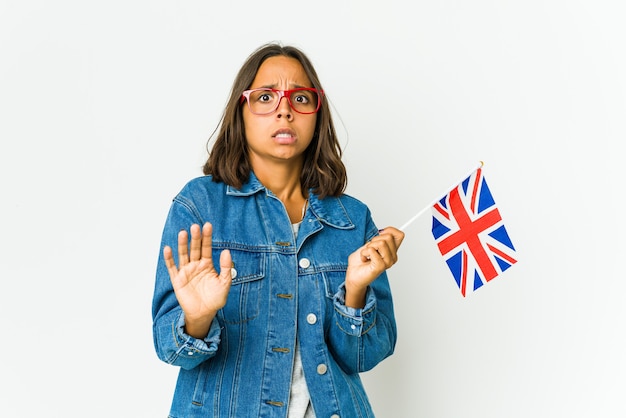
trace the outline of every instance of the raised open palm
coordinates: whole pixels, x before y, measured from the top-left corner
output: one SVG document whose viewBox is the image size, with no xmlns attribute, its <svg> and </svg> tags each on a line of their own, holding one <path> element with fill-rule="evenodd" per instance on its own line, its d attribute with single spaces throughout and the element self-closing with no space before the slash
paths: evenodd
<svg viewBox="0 0 626 418">
<path fill-rule="evenodd" d="M 185 314 L 186 323 L 197 321 L 210 323 L 217 311 L 225 305 L 231 284 L 231 272 L 232 260 L 229 250 L 223 250 L 220 256 L 220 273 L 215 269 L 212 257 L 212 226 L 207 221 L 201 229 L 199 225 L 195 224 L 190 227 L 191 239 L 189 246 L 187 231 L 183 230 L 178 234 L 178 252 L 179 266 L 175 264 L 171 247 L 165 245 L 163 252 L 165 263 L 178 301 Z"/>
</svg>

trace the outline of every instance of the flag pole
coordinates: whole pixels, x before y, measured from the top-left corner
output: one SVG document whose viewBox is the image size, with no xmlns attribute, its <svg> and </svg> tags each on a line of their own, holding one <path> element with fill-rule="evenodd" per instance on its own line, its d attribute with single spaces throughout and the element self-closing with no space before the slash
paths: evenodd
<svg viewBox="0 0 626 418">
<path fill-rule="evenodd" d="M 456 182 L 447 189 L 435 199 L 416 214 L 401 226 L 399 229 L 403 231 L 411 224 L 430 208 L 438 201 L 440 200 L 442 196 L 446 194 L 460 183 L 460 182 Z M 484 163 L 481 159 L 479 166 L 471 170 L 466 176 L 462 178 L 461 182 L 468 177 L 475 171 L 480 168 L 484 167 Z"/>
</svg>

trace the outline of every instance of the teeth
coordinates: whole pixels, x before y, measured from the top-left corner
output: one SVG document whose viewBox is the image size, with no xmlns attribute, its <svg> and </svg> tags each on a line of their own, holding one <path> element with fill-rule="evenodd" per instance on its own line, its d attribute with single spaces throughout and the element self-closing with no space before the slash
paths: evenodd
<svg viewBox="0 0 626 418">
<path fill-rule="evenodd" d="M 292 136 L 291 134 L 287 133 L 280 133 L 276 135 L 276 137 L 280 137 L 287 138 Z"/>
</svg>

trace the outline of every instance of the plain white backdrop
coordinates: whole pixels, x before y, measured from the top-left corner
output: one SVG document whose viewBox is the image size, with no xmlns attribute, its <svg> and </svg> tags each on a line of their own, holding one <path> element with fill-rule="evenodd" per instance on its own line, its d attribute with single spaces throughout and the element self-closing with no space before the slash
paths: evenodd
<svg viewBox="0 0 626 418">
<path fill-rule="evenodd" d="M 187 180 L 201 174 L 207 140 L 217 124 L 237 70 L 250 52 L 268 40 L 300 46 L 312 59 L 334 108 L 349 172 L 348 192 L 368 203 L 379 226 L 401 225 L 482 160 L 485 174 L 518 253 L 519 263 L 475 293 L 463 299 L 433 241 L 428 212 L 408 228 L 399 263 L 390 270 L 400 336 L 395 354 L 363 377 L 378 417 L 444 418 L 625 417 L 626 376 L 624 241 L 624 150 L 626 119 L 626 7 L 618 0 L 337 1 L 299 2 L 115 1 L 101 2 L 0 0 L 0 277 L 0 359 L 0 417 L 166 417 L 177 370 L 159 361 L 153 351 L 150 313 L 153 282 L 161 230 L 171 199 Z"/>
</svg>

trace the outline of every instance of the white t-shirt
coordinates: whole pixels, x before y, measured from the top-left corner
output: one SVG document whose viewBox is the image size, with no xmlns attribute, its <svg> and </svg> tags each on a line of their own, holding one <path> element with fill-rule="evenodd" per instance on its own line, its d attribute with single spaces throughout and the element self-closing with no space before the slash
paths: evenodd
<svg viewBox="0 0 626 418">
<path fill-rule="evenodd" d="M 292 383 L 288 407 L 288 418 L 316 418 L 310 401 L 310 397 L 306 383 L 302 366 L 299 341 L 296 336 L 296 346 L 294 356 L 294 362 L 292 372 Z M 300 223 L 292 224 L 292 226 L 294 233 L 294 237 L 297 235 Z"/>
</svg>

